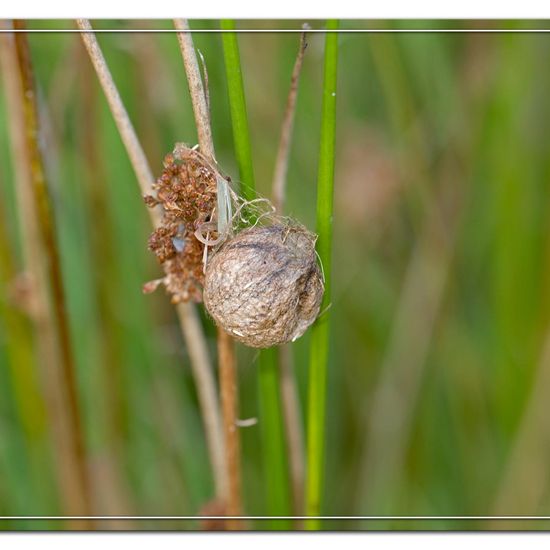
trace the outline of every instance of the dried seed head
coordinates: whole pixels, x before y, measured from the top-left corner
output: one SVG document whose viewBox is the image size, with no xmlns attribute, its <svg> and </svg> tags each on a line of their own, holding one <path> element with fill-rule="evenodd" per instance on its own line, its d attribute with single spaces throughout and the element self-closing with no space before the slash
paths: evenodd
<svg viewBox="0 0 550 550">
<path fill-rule="evenodd" d="M 165 273 L 164 278 L 146 283 L 143 288 L 144 292 L 152 292 L 162 283 L 171 297 L 173 303 L 192 301 L 198 302 L 202 300 L 203 266 L 203 246 L 195 236 L 195 231 L 213 215 L 217 202 L 217 181 L 222 177 L 217 168 L 198 151 L 178 142 L 172 152 L 165 157 L 163 172 L 153 186 L 154 194 L 143 198 L 149 207 L 161 206 L 163 214 L 162 222 L 149 237 L 148 247 L 155 254 Z"/>
<path fill-rule="evenodd" d="M 206 268 L 203 298 L 206 308 L 217 324 L 240 341 L 251 347 L 264 348 L 292 341 L 301 336 L 318 315 L 324 289 L 323 281 L 315 253 L 315 236 L 300 225 L 276 224 L 246 229 L 224 243 L 210 259 Z"/>
</svg>

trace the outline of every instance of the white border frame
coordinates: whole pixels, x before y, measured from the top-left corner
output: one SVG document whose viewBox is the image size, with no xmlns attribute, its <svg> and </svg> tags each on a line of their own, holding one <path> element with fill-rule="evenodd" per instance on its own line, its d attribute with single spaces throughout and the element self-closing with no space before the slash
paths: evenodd
<svg viewBox="0 0 550 550">
<path fill-rule="evenodd" d="M 519 515 L 499 516 L 471 516 L 467 515 L 421 516 L 377 516 L 373 515 L 365 516 L 123 516 L 114 515 L 110 516 L 0 516 L 0 520 L 42 520 L 46 521 L 65 520 L 160 520 L 186 520 L 190 521 L 213 520 L 314 520 L 358 520 L 373 521 L 396 520 L 412 521 L 449 520 L 476 520 L 541 521 L 550 520 L 550 516 L 523 516 Z M 215 34 L 228 32 L 247 33 L 300 33 L 304 31 L 301 27 L 294 29 L 240 29 L 234 30 L 212 29 L 192 29 L 185 31 L 174 29 L 94 29 L 89 31 L 77 29 L 0 29 L 0 33 L 29 33 L 38 34 L 61 33 L 81 33 L 85 32 L 102 33 L 170 33 L 174 34 L 182 32 Z M 550 29 L 477 29 L 338 29 L 334 30 L 316 29 L 308 29 L 308 34 L 317 33 L 354 33 L 369 34 L 392 33 L 396 34 L 413 33 L 512 33 L 518 34 L 539 33 L 550 33 Z M 392 21 L 387 17 L 376 17 L 375 21 Z M 472 21 L 471 18 L 457 17 L 457 20 Z M 444 18 L 438 17 L 429 19 L 436 22 Z M 409 19 L 396 17 L 392 20 L 404 20 Z M 523 17 L 517 21 L 529 21 Z M 550 21 L 544 21 L 543 24 L 550 25 Z M 304 19 L 299 16 L 291 19 Z M 194 20 L 202 17 L 193 17 Z M 421 16 L 417 19 L 426 19 Z M 47 20 L 56 18 L 52 17 Z"/>
</svg>

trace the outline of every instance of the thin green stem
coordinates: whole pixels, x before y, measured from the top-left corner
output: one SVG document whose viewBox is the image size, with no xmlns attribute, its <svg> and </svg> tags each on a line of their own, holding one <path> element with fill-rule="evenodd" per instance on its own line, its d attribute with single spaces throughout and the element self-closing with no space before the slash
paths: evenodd
<svg viewBox="0 0 550 550">
<path fill-rule="evenodd" d="M 327 372 L 329 345 L 329 317 L 327 309 L 330 304 L 333 193 L 334 183 L 337 73 L 338 33 L 327 33 L 325 40 L 324 76 L 319 165 L 318 170 L 317 223 L 318 242 L 317 249 L 325 274 L 325 291 L 321 308 L 324 312 L 312 327 L 309 381 L 308 410 L 307 457 L 308 472 L 306 490 L 306 515 L 315 516 L 320 515 L 323 481 Z M 321 526 L 319 519 L 306 522 L 307 529 L 317 529 Z M 338 29 L 338 22 L 330 19 L 327 23 L 327 29 Z"/>
<path fill-rule="evenodd" d="M 238 42 L 236 33 L 222 33 L 222 40 L 227 79 L 230 108 L 235 149 L 241 182 L 241 193 L 245 199 L 250 200 L 255 199 L 255 184 L 250 141 L 245 95 L 242 75 Z M 235 22 L 231 20 L 221 20 L 221 26 L 222 30 L 235 30 Z"/>
<path fill-rule="evenodd" d="M 284 417 L 281 403 L 279 377 L 279 348 L 270 348 L 261 352 L 259 359 L 260 422 L 264 460 L 264 475 L 267 492 L 267 515 L 280 516 L 287 516 L 292 514 L 289 473 L 285 440 Z M 269 525 L 274 529 L 288 530 L 292 528 L 292 522 L 288 520 L 280 520 Z"/>
<path fill-rule="evenodd" d="M 266 507 L 269 515 L 291 515 L 290 487 L 284 428 L 284 419 L 281 408 L 277 355 L 276 349 L 262 351 L 259 360 L 260 422 L 262 436 L 263 457 L 267 498 Z M 236 155 L 238 162 L 240 178 L 243 184 L 241 194 L 248 200 L 255 198 L 255 185 L 245 98 L 237 38 L 236 33 L 224 33 L 222 36 L 232 122 Z M 234 21 L 224 20 L 220 26 L 227 31 L 235 29 Z M 278 528 L 290 528 L 290 523 L 286 524 L 278 521 L 274 526 Z"/>
</svg>

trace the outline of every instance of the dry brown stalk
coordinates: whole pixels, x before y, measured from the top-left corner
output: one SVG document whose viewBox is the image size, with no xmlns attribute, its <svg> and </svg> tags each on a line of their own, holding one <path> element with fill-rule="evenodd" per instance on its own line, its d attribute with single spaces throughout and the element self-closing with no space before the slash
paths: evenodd
<svg viewBox="0 0 550 550">
<path fill-rule="evenodd" d="M 237 374 L 233 339 L 224 330 L 218 329 L 218 348 L 221 396 L 222 412 L 224 420 L 224 426 L 225 446 L 229 486 L 226 510 L 229 516 L 238 516 L 242 514 L 241 499 L 240 452 L 240 443 L 238 429 L 236 421 L 238 404 L 237 381 Z M 228 529 L 239 529 L 241 526 L 239 521 L 227 521 Z"/>
<path fill-rule="evenodd" d="M 187 21 L 182 19 L 174 19 L 174 26 L 180 31 L 177 35 L 182 55 L 190 93 L 197 130 L 199 144 L 201 152 L 209 159 L 215 161 L 215 157 L 207 97 L 203 84 L 192 38 Z"/>
<path fill-rule="evenodd" d="M 278 358 L 281 394 L 281 402 L 284 416 L 286 441 L 288 451 L 294 513 L 300 516 L 303 510 L 303 491 L 305 476 L 305 467 L 304 440 L 298 392 L 293 367 L 293 359 L 290 345 L 284 345 L 279 348 Z M 286 190 L 287 176 L 299 81 L 305 53 L 307 46 L 305 31 L 300 35 L 300 43 L 298 52 L 291 77 L 291 81 L 284 114 L 279 144 L 275 164 L 272 188 L 272 201 L 278 213 L 283 216 L 286 196 Z"/>
<path fill-rule="evenodd" d="M 60 259 L 56 241 L 53 215 L 38 138 L 41 134 L 29 48 L 26 33 L 19 33 L 14 36 L 5 35 L 2 56 L 10 125 L 16 169 L 18 206 L 23 239 L 25 263 L 31 277 L 33 305 L 32 314 L 37 336 L 45 395 L 53 432 L 58 478 L 65 512 L 74 515 L 91 515 L 91 503 L 82 426 L 78 405 L 77 388 L 60 264 Z M 72 527 L 91 527 L 91 522 L 82 521 Z M 22 22 L 15 22 L 15 29 L 24 30 Z"/>
<path fill-rule="evenodd" d="M 207 345 L 200 322 L 192 304 L 182 303 L 177 306 L 177 313 L 190 357 L 205 429 L 209 455 L 213 471 L 217 495 L 224 494 L 225 488 L 225 471 L 223 467 L 223 443 L 219 407 L 216 395 L 216 386 L 211 367 Z M 151 170 L 113 79 L 102 52 L 88 20 L 78 19 L 77 24 L 82 31 L 81 35 L 106 97 L 118 130 L 126 148 L 143 195 L 148 195 L 151 191 L 151 186 L 154 180 Z M 148 208 L 154 229 L 161 223 L 161 211 L 156 208 Z"/>
<path fill-rule="evenodd" d="M 291 77 L 291 83 L 286 105 L 282 126 L 280 140 L 275 165 L 272 189 L 272 201 L 278 213 L 282 214 L 284 209 L 287 176 L 289 157 L 296 106 L 298 87 L 305 51 L 307 47 L 306 36 L 306 32 L 302 32 L 300 39 L 300 46 Z"/>
<path fill-rule="evenodd" d="M 155 179 L 150 168 L 142 148 L 121 98 L 99 45 L 89 21 L 84 19 L 77 19 L 77 25 L 82 31 L 81 36 L 89 55 L 107 100 L 118 130 L 130 158 L 131 163 L 139 183 L 143 195 L 148 194 Z M 154 228 L 160 224 L 160 211 L 156 209 L 149 209 Z"/>
<path fill-rule="evenodd" d="M 218 353 L 222 410 L 224 425 L 226 468 L 228 484 L 228 492 L 226 498 L 226 507 L 228 515 L 236 516 L 241 514 L 241 499 L 240 448 L 239 435 L 236 422 L 238 405 L 237 388 L 237 374 L 234 347 L 234 343 L 231 337 L 222 330 L 218 328 Z M 208 159 L 215 160 L 207 98 L 202 81 L 196 54 L 188 24 L 186 20 L 176 19 L 174 23 L 179 32 L 178 37 L 187 77 L 192 102 L 199 141 L 200 150 Z M 238 521 L 228 521 L 228 528 L 237 529 L 241 526 Z"/>
</svg>

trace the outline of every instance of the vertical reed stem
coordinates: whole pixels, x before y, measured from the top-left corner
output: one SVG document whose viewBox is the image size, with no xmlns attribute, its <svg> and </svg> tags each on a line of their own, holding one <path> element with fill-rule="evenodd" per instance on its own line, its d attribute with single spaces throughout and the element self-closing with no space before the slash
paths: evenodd
<svg viewBox="0 0 550 550">
<path fill-rule="evenodd" d="M 152 184 L 155 180 L 144 152 L 139 141 L 102 52 L 89 21 L 85 19 L 77 19 L 77 25 L 82 32 L 81 37 L 95 70 L 108 103 L 116 125 L 129 157 L 143 196 L 150 193 Z M 153 227 L 157 227 L 161 220 L 161 213 L 159 208 L 148 209 L 152 221 Z"/>
<path fill-rule="evenodd" d="M 200 150 L 209 159 L 215 160 L 214 148 L 210 120 L 210 116 L 206 93 L 201 77 L 199 67 L 189 26 L 186 20 L 178 19 L 174 19 L 174 26 L 180 31 L 177 36 L 181 51 L 188 83 L 196 125 Z"/>
<path fill-rule="evenodd" d="M 224 494 L 225 488 L 222 455 L 223 446 L 219 408 L 216 396 L 216 386 L 210 363 L 208 349 L 199 319 L 191 304 L 179 304 L 176 309 L 183 334 L 189 353 L 203 419 L 211 464 L 213 471 L 217 494 Z M 143 150 L 119 94 L 102 52 L 88 20 L 81 19 L 76 22 L 82 31 L 81 36 L 104 92 L 117 127 L 127 151 L 143 195 L 148 194 L 154 179 Z M 148 209 L 154 228 L 160 223 L 161 215 L 159 209 Z"/>
<path fill-rule="evenodd" d="M 317 250 L 325 273 L 325 291 L 321 307 L 324 312 L 312 327 L 309 379 L 308 412 L 307 484 L 306 488 L 307 516 L 320 516 L 324 472 L 326 397 L 329 343 L 329 315 L 326 310 L 330 304 L 331 273 L 332 222 L 335 152 L 336 108 L 337 65 L 338 53 L 338 32 L 326 33 L 325 48 L 323 98 L 318 176 L 317 219 L 317 231 L 318 235 Z M 319 529 L 321 520 L 316 519 L 306 523 L 307 529 Z M 329 20 L 326 29 L 334 31 L 339 27 L 336 20 Z"/>
<path fill-rule="evenodd" d="M 277 352 L 282 410 L 285 424 L 285 432 L 292 492 L 293 509 L 294 515 L 303 515 L 303 489 L 305 466 L 303 433 L 299 399 L 295 375 L 293 369 L 293 361 L 292 348 L 289 343 L 278 348 Z M 307 44 L 305 31 L 300 36 L 299 49 L 292 73 L 290 86 L 281 130 L 281 134 L 276 158 L 272 188 L 272 200 L 277 212 L 283 216 L 286 196 L 287 176 L 298 90 L 298 85 Z"/>
<path fill-rule="evenodd" d="M 66 428 L 63 432 L 66 438 L 67 456 L 73 476 L 71 496 L 67 495 L 67 506 L 70 506 L 70 513 L 76 515 L 91 515 L 91 499 L 83 437 L 83 430 L 78 402 L 77 384 L 62 277 L 59 251 L 57 246 L 52 208 L 39 144 L 40 128 L 31 58 L 26 33 L 17 33 L 14 38 L 15 54 L 20 78 L 22 119 L 25 130 L 26 159 L 29 165 L 31 187 L 29 195 L 33 203 L 32 207 L 36 220 L 37 235 L 44 254 L 44 274 L 47 280 L 49 303 L 55 336 L 60 372 L 57 378 L 60 385 L 56 402 L 57 415 L 62 415 Z M 14 24 L 15 29 L 24 30 L 24 24 L 17 20 Z M 69 474 L 63 471 L 62 476 Z"/>
<path fill-rule="evenodd" d="M 237 374 L 233 339 L 224 330 L 218 329 L 218 346 L 220 381 L 222 412 L 224 420 L 225 451 L 229 485 L 228 487 L 227 514 L 231 516 L 237 516 L 242 515 L 241 492 L 240 455 L 240 440 L 237 425 L 238 393 L 237 384 Z M 233 520 L 228 522 L 228 528 L 233 529 L 239 529 L 241 525 Z"/>
<path fill-rule="evenodd" d="M 237 427 L 238 393 L 237 372 L 233 339 L 226 333 L 218 327 L 218 353 L 222 414 L 224 426 L 224 435 L 227 481 L 228 482 L 226 500 L 227 514 L 231 516 L 242 515 L 241 492 L 240 451 L 239 433 Z M 201 152 L 208 158 L 215 160 L 207 97 L 202 81 L 193 43 L 187 20 L 175 20 L 175 26 L 179 30 L 178 39 L 182 53 L 191 97 Z M 227 522 L 228 529 L 239 529 L 242 525 L 237 521 L 231 520 Z"/>
<path fill-rule="evenodd" d="M 276 349 L 261 350 L 258 362 L 258 371 L 260 402 L 260 428 L 262 436 L 262 445 L 263 465 L 266 488 L 266 506 L 268 515 L 289 516 L 291 511 L 290 487 L 286 451 L 285 432 L 281 404 L 279 381 L 279 370 Z M 237 36 L 235 32 L 227 32 L 222 34 L 222 40 L 226 70 L 231 115 L 236 157 L 238 162 L 240 178 L 244 184 L 241 189 L 241 194 L 248 200 L 255 199 L 255 184 L 247 112 Z M 273 528 L 286 529 L 290 528 L 291 524 L 282 520 L 268 524 Z M 235 30 L 235 23 L 231 20 L 222 20 L 221 27 L 225 30 Z"/>
<path fill-rule="evenodd" d="M 240 57 L 237 36 L 235 32 L 226 32 L 221 35 L 226 69 L 229 100 L 235 150 L 241 180 L 244 184 L 241 189 L 241 193 L 246 200 L 251 200 L 255 198 L 254 177 L 248 121 L 244 88 L 240 61 Z M 221 20 L 221 29 L 228 31 L 235 30 L 235 23 L 231 20 Z"/>
<path fill-rule="evenodd" d="M 289 157 L 297 98 L 299 81 L 305 52 L 307 45 L 305 31 L 300 35 L 300 42 L 298 54 L 295 62 L 291 78 L 291 82 L 283 119 L 280 140 L 275 165 L 272 188 L 272 193 L 273 203 L 277 211 L 282 214 L 284 210 Z"/>
</svg>

